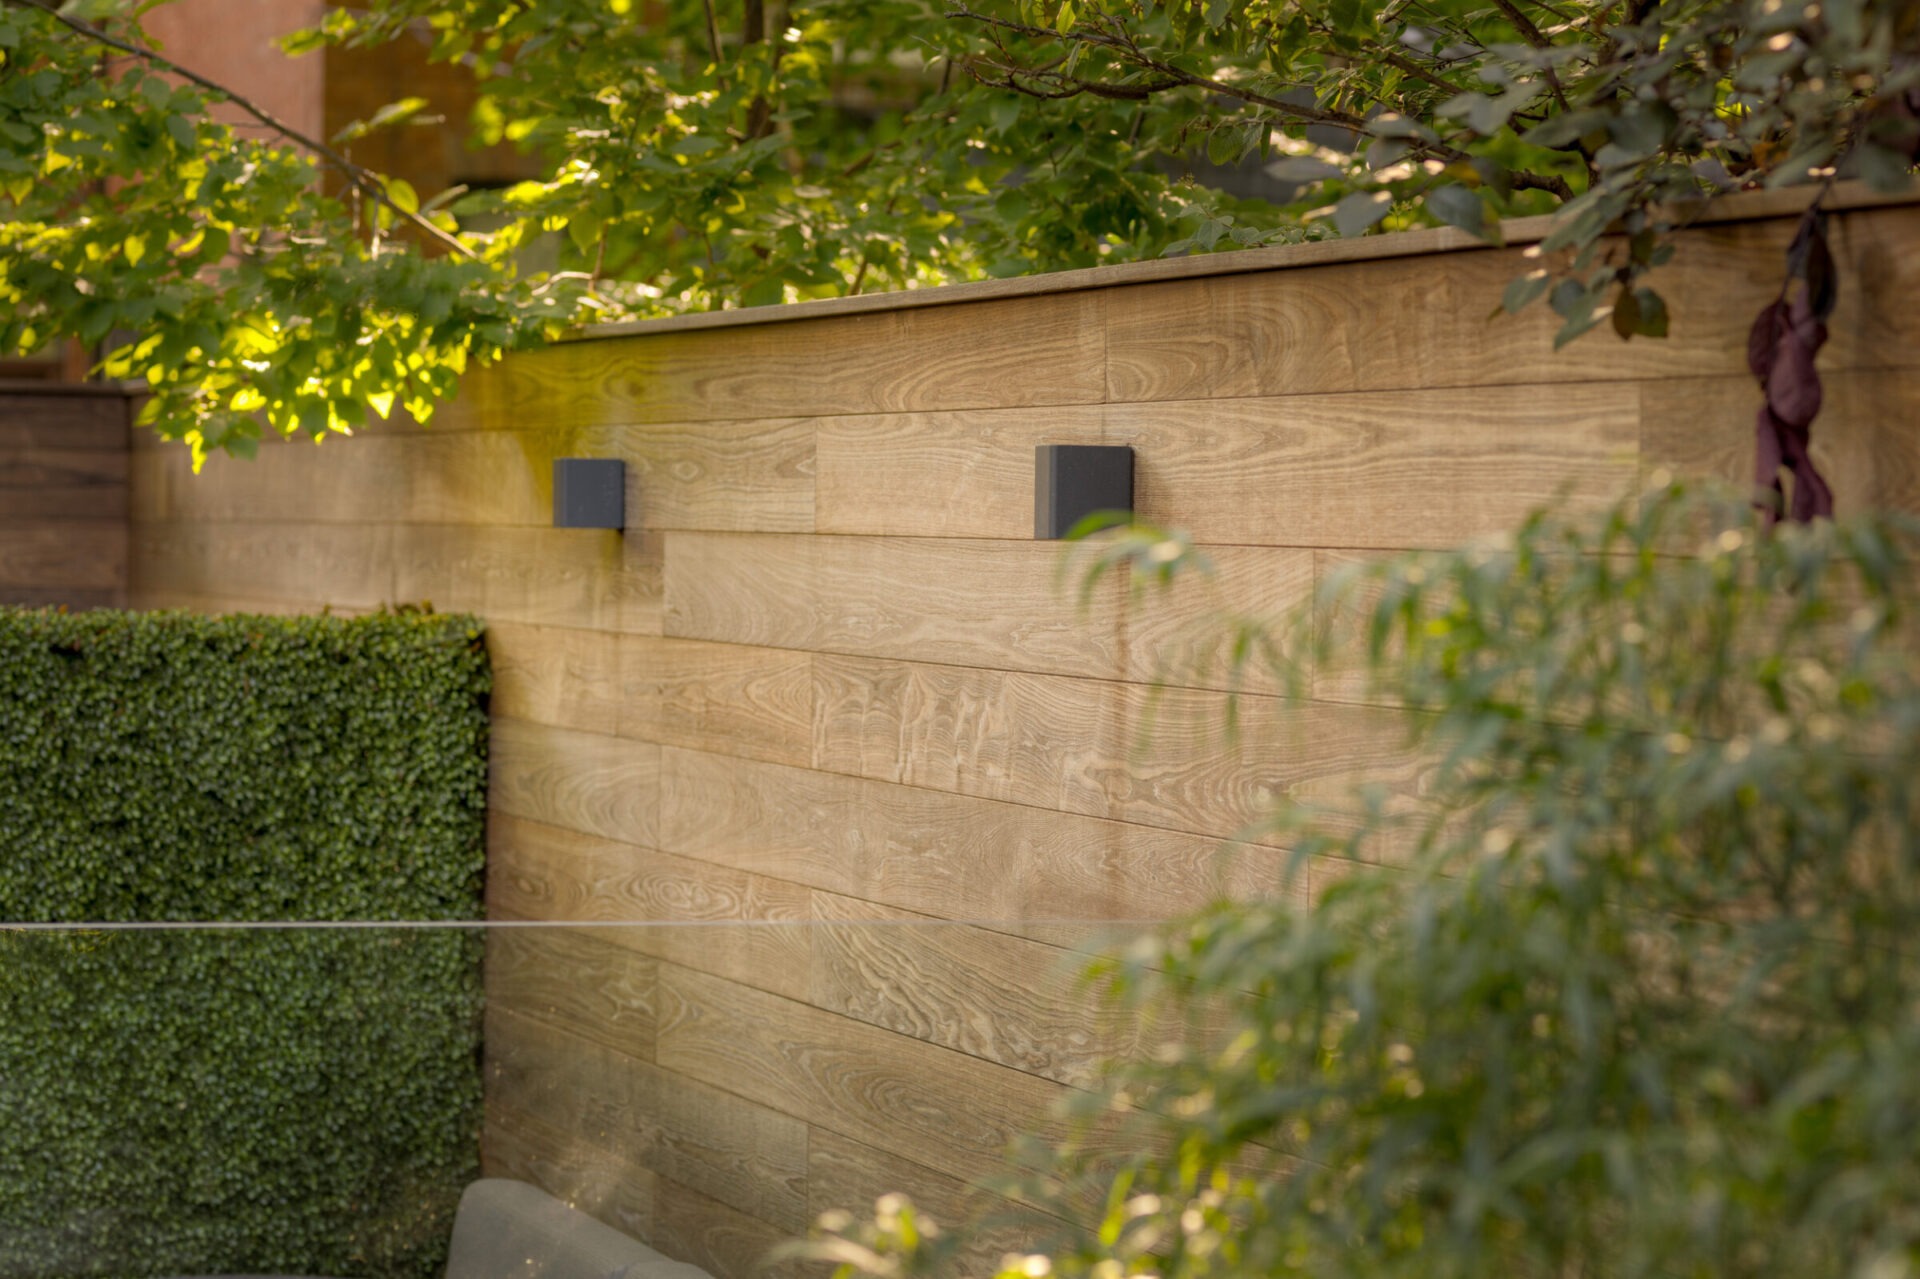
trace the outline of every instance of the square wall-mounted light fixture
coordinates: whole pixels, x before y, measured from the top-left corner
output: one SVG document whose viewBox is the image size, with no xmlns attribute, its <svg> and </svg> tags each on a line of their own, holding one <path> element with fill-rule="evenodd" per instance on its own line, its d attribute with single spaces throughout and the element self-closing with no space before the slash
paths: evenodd
<svg viewBox="0 0 1920 1279">
<path fill-rule="evenodd" d="M 1035 539 L 1060 540 L 1084 517 L 1097 511 L 1131 511 L 1133 507 L 1133 449 L 1125 445 L 1036 445 L 1035 480 Z"/>
<path fill-rule="evenodd" d="M 623 529 L 625 525 L 625 495 L 624 462 L 615 459 L 560 458 L 553 463 L 553 525 L 557 528 L 582 528 Z"/>
</svg>

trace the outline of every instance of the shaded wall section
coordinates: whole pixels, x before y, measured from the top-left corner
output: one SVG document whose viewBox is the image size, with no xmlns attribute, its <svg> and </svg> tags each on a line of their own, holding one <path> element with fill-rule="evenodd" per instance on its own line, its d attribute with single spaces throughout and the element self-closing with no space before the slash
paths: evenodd
<svg viewBox="0 0 1920 1279">
<path fill-rule="evenodd" d="M 1187 660 L 1209 651 L 1208 608 L 1284 612 L 1341 564 L 1386 550 L 1442 546 L 1505 529 L 1541 503 L 1597 508 L 1663 467 L 1745 481 L 1757 393 L 1743 362 L 1747 325 L 1778 286 L 1793 218 L 1731 220 L 1689 231 L 1664 278 L 1674 337 L 1628 344 L 1599 333 L 1555 354 L 1546 312 L 1489 322 L 1505 283 L 1532 263 L 1445 232 L 1253 252 L 818 306 L 662 323 L 528 354 L 477 375 L 429 430 L 393 423 L 320 446 L 267 444 L 253 463 L 214 458 L 196 479 L 180 449 L 142 446 L 135 456 L 134 601 L 146 606 L 286 611 L 422 600 L 487 616 L 497 672 L 490 823 L 490 909 L 498 919 L 760 921 L 761 927 L 518 935 L 490 950 L 488 1165 L 566 1194 L 667 1251 L 731 1278 L 820 1211 L 905 1189 L 941 1218 L 976 1200 L 966 1183 L 995 1169 L 999 1147 L 1131 1039 L 1072 979 L 1070 957 L 1105 922 L 1163 919 L 1225 892 L 1273 892 L 1287 852 L 1276 844 L 1222 845 L 1280 796 L 1323 797 L 1360 778 L 1408 795 L 1423 784 L 1391 709 L 1365 704 L 1340 670 L 1313 671 L 1310 697 L 1246 696 L 1240 746 L 1221 744 L 1228 693 Z M 1919 210 L 1881 206 L 1835 217 L 1843 277 L 1817 445 L 1844 506 L 1920 507 Z M 1190 530 L 1218 566 L 1218 587 L 1132 608 L 1116 586 L 1078 607 L 1058 579 L 1059 547 L 1031 541 L 1033 448 L 1040 442 L 1132 444 L 1142 514 Z M 549 479 L 554 456 L 622 457 L 629 465 L 629 532 L 551 529 Z M 1344 868 L 1325 863 L 1291 888 L 1308 895 Z"/>
<path fill-rule="evenodd" d="M 128 532 L 129 397 L 117 388 L 32 383 L 15 386 L 0 384 L 0 604 L 63 605 L 70 608 L 123 607 L 127 598 Z"/>
</svg>

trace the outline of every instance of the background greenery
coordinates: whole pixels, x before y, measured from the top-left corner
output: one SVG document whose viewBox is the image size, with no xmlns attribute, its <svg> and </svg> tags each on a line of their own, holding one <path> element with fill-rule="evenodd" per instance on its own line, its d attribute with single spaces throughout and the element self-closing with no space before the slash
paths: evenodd
<svg viewBox="0 0 1920 1279">
<path fill-rule="evenodd" d="M 0 1274 L 45 1276 L 258 1273 L 427 1276 L 440 1271 L 457 1194 L 477 1172 L 479 939 L 465 934 L 394 930 L 31 933 L 0 928 Z M 480 916 L 489 673 L 476 622 L 463 616 L 382 616 L 356 620 L 0 610 L 0 922 L 467 920 Z"/>
<path fill-rule="evenodd" d="M 1274 817 L 1302 861 L 1347 869 L 1308 909 L 1287 900 L 1218 905 L 1111 961 L 1103 973 L 1166 1043 L 1086 1097 L 1079 1143 L 1029 1149 L 1008 1188 L 1072 1225 L 1008 1274 L 1098 1276 L 1839 1276 L 1884 1279 L 1920 1274 L 1920 906 L 1920 665 L 1914 525 L 1856 521 L 1768 532 L 1745 503 L 1714 504 L 1667 488 L 1627 502 L 1600 521 L 1537 517 L 1506 542 L 1390 560 L 1331 582 L 1294 646 L 1267 648 L 1250 624 L 1238 653 L 1289 652 L 1354 674 L 1371 700 L 1406 706 L 1412 745 L 1427 761 L 1424 803 L 1398 807 L 1362 793 L 1347 811 L 1288 810 Z M 965 1229 L 937 1235 L 898 1199 L 866 1219 L 832 1218 L 812 1251 L 856 1274 L 948 1274 Z M 1138 528 L 1107 547 L 1104 567 L 1196 565 L 1182 544 Z"/>
</svg>

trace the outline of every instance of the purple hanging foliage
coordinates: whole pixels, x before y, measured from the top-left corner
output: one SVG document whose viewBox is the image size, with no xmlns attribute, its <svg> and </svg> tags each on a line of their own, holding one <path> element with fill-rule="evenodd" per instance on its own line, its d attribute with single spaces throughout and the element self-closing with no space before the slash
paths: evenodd
<svg viewBox="0 0 1920 1279">
<path fill-rule="evenodd" d="M 1748 365 L 1761 384 L 1764 401 L 1757 415 L 1755 478 L 1761 505 L 1776 518 L 1783 512 L 1798 523 L 1833 515 L 1833 494 L 1810 454 L 1810 426 L 1822 406 L 1822 387 L 1815 362 L 1818 351 L 1828 338 L 1827 321 L 1837 300 L 1837 281 L 1827 235 L 1827 216 L 1816 204 L 1804 215 L 1788 253 L 1788 276 L 1779 297 L 1760 312 L 1749 334 Z M 1794 478 L 1789 506 L 1781 477 L 1783 468 Z"/>
</svg>

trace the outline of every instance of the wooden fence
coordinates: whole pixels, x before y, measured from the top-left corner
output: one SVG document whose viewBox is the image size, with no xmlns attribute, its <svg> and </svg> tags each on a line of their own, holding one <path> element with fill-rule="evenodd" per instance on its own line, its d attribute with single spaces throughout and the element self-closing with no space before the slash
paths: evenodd
<svg viewBox="0 0 1920 1279">
<path fill-rule="evenodd" d="M 126 605 L 128 557 L 129 398 L 117 387 L 21 383 L 0 385 L 0 604 L 63 605 L 74 609 Z"/>
<path fill-rule="evenodd" d="M 1091 921 L 1155 919 L 1276 882 L 1285 851 L 1259 844 L 1224 857 L 1219 844 L 1282 795 L 1323 796 L 1359 777 L 1416 790 L 1394 713 L 1359 701 L 1338 672 L 1316 672 L 1311 699 L 1248 698 L 1242 747 L 1220 744 L 1226 693 L 1180 661 L 1205 649 L 1187 627 L 1210 606 L 1203 590 L 1132 608 L 1115 585 L 1080 609 L 1056 580 L 1060 547 L 1031 540 L 1033 447 L 1043 442 L 1132 444 L 1142 514 L 1191 531 L 1219 567 L 1219 598 L 1242 610 L 1286 611 L 1334 566 L 1386 549 L 1439 546 L 1509 527 L 1533 507 L 1603 505 L 1662 466 L 1745 480 L 1757 397 L 1743 360 L 1747 325 L 1778 287 L 1793 220 L 1765 196 L 1689 231 L 1664 279 L 1673 337 L 1627 344 L 1599 332 L 1555 354 L 1549 314 L 1487 320 L 1523 256 L 1437 231 L 638 326 L 518 357 L 476 376 L 430 429 L 395 424 L 320 446 L 267 444 L 253 463 L 215 459 L 194 478 L 181 450 L 141 444 L 134 457 L 133 599 L 136 605 L 284 611 L 424 600 L 486 616 L 498 671 L 490 827 L 489 907 L 500 918 L 714 923 L 715 929 L 505 934 L 490 947 L 488 1164 L 567 1193 L 668 1251 L 734 1277 L 818 1212 L 903 1188 L 942 1217 L 971 1199 L 965 1184 L 1130 1032 L 1097 1008 L 1064 963 Z M 1842 281 L 1818 449 L 1845 507 L 1920 507 L 1920 210 L 1861 206 L 1834 219 Z M 550 528 L 550 462 L 557 455 L 626 460 L 632 528 L 625 533 Z"/>
</svg>

